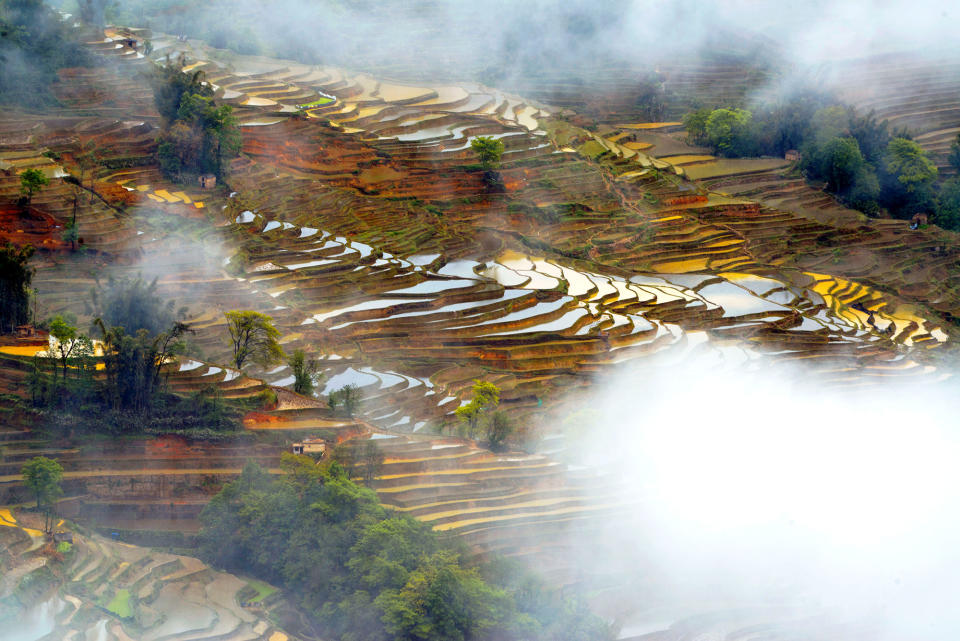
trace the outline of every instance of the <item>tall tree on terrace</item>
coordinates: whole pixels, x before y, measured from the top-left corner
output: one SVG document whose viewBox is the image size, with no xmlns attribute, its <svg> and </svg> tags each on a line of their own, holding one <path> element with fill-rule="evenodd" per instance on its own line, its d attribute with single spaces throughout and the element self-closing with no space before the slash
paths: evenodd
<svg viewBox="0 0 960 641">
<path fill-rule="evenodd" d="M 314 389 L 314 378 L 319 371 L 319 363 L 314 359 L 307 358 L 305 353 L 302 349 L 298 349 L 293 352 L 287 364 L 291 367 L 295 378 L 294 383 L 294 391 L 299 394 L 310 396 Z"/>
<path fill-rule="evenodd" d="M 745 140 L 752 118 L 752 113 L 746 110 L 738 109 L 717 109 L 712 111 L 705 124 L 705 129 L 707 141 L 718 153 L 725 155 L 738 155 L 742 152 L 745 145 Z"/>
<path fill-rule="evenodd" d="M 471 141 L 471 149 L 476 153 L 482 167 L 486 171 L 491 171 L 499 168 L 501 158 L 504 151 L 504 145 L 502 141 L 486 136 L 478 136 Z"/>
<path fill-rule="evenodd" d="M 162 130 L 158 140 L 158 160 L 165 174 L 179 180 L 186 174 L 213 173 L 221 177 L 226 172 L 230 159 L 239 153 L 242 141 L 239 128 L 230 106 L 216 104 L 211 87 L 204 79 L 202 70 L 184 71 L 187 60 L 182 56 L 176 60 L 158 65 L 151 74 L 155 103 L 162 118 Z"/>
<path fill-rule="evenodd" d="M 888 154 L 886 164 L 887 170 L 896 176 L 898 181 L 903 184 L 908 193 L 914 193 L 932 183 L 936 178 L 938 173 L 936 167 L 921 146 L 914 141 L 903 138 L 894 138 L 888 145 Z"/>
<path fill-rule="evenodd" d="M 469 403 L 458 408 L 455 413 L 466 426 L 467 436 L 476 437 L 482 425 L 486 423 L 488 415 L 494 411 L 499 404 L 500 389 L 492 383 L 475 379 L 472 389 L 473 397 Z"/>
<path fill-rule="evenodd" d="M 476 153 L 484 172 L 483 179 L 489 189 L 495 191 L 504 191 L 503 182 L 500 174 L 497 170 L 500 166 L 501 157 L 504 152 L 504 145 L 501 140 L 486 136 L 478 136 L 471 141 L 471 148 Z"/>
<path fill-rule="evenodd" d="M 353 417 L 354 413 L 359 405 L 361 400 L 361 389 L 354 384 L 347 384 L 341 388 L 330 393 L 327 400 L 331 410 L 335 410 L 342 409 L 345 414 L 349 417 Z"/>
<path fill-rule="evenodd" d="M 44 186 L 49 184 L 49 180 L 39 169 L 28 169 L 20 174 L 20 191 L 23 197 L 24 207 L 28 207 L 32 201 L 32 197 Z"/>
<path fill-rule="evenodd" d="M 62 370 L 62 378 L 66 383 L 68 366 L 71 358 L 90 353 L 92 347 L 89 339 L 78 332 L 78 328 L 71 323 L 76 321 L 58 314 L 49 321 L 49 334 L 57 340 L 56 350 L 60 358 Z"/>
<path fill-rule="evenodd" d="M 225 312 L 233 355 L 233 360 L 236 367 L 240 369 L 249 361 L 265 367 L 281 361 L 283 357 L 283 352 L 278 341 L 280 334 L 273 324 L 270 316 L 250 310 L 235 310 Z"/>
<path fill-rule="evenodd" d="M 45 516 L 45 532 L 51 532 L 53 523 L 53 502 L 63 493 L 59 483 L 62 479 L 63 467 L 55 460 L 41 456 L 37 456 L 25 463 L 21 469 L 25 486 L 33 492 L 37 501 L 37 509 L 44 508 Z"/>
<path fill-rule="evenodd" d="M 851 137 L 838 137 L 831 140 L 825 145 L 821 152 L 821 166 L 820 173 L 827 181 L 827 189 L 834 192 L 844 192 L 853 184 L 858 173 L 863 167 L 865 162 L 856 140 Z"/>
</svg>

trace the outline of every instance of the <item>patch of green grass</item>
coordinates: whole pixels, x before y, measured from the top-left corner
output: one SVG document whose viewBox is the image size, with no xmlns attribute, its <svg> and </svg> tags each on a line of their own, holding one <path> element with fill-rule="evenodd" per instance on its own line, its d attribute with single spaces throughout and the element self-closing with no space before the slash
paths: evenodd
<svg viewBox="0 0 960 641">
<path fill-rule="evenodd" d="M 111 602 L 104 607 L 121 618 L 128 618 L 132 615 L 132 611 L 130 603 L 130 592 L 126 589 L 120 589 Z"/>
<path fill-rule="evenodd" d="M 335 101 L 333 99 L 324 97 L 312 102 L 296 105 L 297 109 L 307 109 L 320 106 L 329 104 Z"/>
<path fill-rule="evenodd" d="M 57 546 L 57 551 L 61 554 L 66 554 L 72 549 L 72 544 L 66 541 L 61 541 Z"/>
<path fill-rule="evenodd" d="M 265 598 L 277 592 L 277 588 L 276 588 L 258 580 L 250 580 L 248 583 L 248 587 L 254 589 L 257 593 L 255 597 L 249 600 L 253 603 L 262 601 Z"/>
<path fill-rule="evenodd" d="M 606 148 L 595 140 L 589 140 L 579 148 L 580 153 L 593 159 L 594 159 L 608 152 Z"/>
</svg>

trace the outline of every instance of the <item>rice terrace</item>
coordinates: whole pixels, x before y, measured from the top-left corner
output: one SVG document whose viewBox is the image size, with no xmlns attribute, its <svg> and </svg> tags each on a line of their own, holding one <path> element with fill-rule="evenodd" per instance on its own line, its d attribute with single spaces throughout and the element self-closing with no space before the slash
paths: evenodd
<svg viewBox="0 0 960 641">
<path fill-rule="evenodd" d="M 619 0 L 607 3 L 409 0 L 385 1 L 0 0 L 0 638 L 12 641 L 384 641 L 388 640 L 883 641 L 955 639 L 960 490 L 956 340 L 960 327 L 960 54 L 954 33 L 960 12 L 949 3 L 848 1 L 785 8 L 776 3 Z"/>
</svg>

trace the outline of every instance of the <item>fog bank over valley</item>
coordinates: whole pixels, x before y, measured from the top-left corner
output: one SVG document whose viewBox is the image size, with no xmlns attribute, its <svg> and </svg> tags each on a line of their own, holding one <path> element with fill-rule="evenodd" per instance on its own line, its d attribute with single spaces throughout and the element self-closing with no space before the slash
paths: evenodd
<svg viewBox="0 0 960 641">
<path fill-rule="evenodd" d="M 806 370 L 726 365 L 717 358 L 706 356 L 679 363 L 666 357 L 640 367 L 627 367 L 605 379 L 587 405 L 593 409 L 580 435 L 567 442 L 572 461 L 616 479 L 617 500 L 635 505 L 630 516 L 615 516 L 604 523 L 604 536 L 585 543 L 583 572 L 620 574 L 647 598 L 636 600 L 637 610 L 623 618 L 623 635 L 666 627 L 662 619 L 717 615 L 721 618 L 742 609 L 742 619 L 800 630 L 813 618 L 830 625 L 852 625 L 874 639 L 953 638 L 960 630 L 954 596 L 960 591 L 960 557 L 955 544 L 960 531 L 960 476 L 954 463 L 960 453 L 960 438 L 954 420 L 958 408 L 949 384 L 928 388 L 908 385 L 830 386 L 812 381 Z"/>
</svg>

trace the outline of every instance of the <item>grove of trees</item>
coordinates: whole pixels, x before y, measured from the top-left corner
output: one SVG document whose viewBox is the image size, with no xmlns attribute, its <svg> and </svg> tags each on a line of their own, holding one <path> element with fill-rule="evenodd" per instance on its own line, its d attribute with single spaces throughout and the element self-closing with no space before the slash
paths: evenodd
<svg viewBox="0 0 960 641">
<path fill-rule="evenodd" d="M 184 72 L 185 61 L 182 57 L 156 66 L 151 76 L 154 92 L 154 102 L 161 116 L 161 132 L 158 138 L 158 161 L 162 170 L 169 178 L 180 181 L 196 175 L 210 173 L 222 178 L 228 168 L 230 159 L 239 153 L 242 141 L 238 125 L 229 105 L 216 105 L 212 89 L 204 80 L 202 71 Z"/>
<path fill-rule="evenodd" d="M 720 108 L 716 109 L 702 108 L 689 113 L 683 118 L 690 142 L 708 146 L 717 154 L 730 157 L 761 156 L 783 156 L 786 151 L 795 149 L 801 152 L 800 168 L 809 179 L 820 181 L 846 205 L 870 215 L 877 215 L 882 208 L 896 216 L 907 218 L 918 212 L 947 211 L 934 220 L 946 227 L 955 228 L 952 190 L 942 189 L 938 198 L 937 169 L 924 150 L 904 131 L 890 131 L 887 121 L 878 121 L 873 113 L 862 115 L 827 96 L 813 92 L 798 92 L 773 105 L 762 106 L 754 110 Z M 957 160 L 960 164 L 960 144 L 957 145 Z"/>
<path fill-rule="evenodd" d="M 156 294 L 156 280 L 149 283 L 138 278 L 113 280 L 91 292 L 93 322 L 90 334 L 82 332 L 72 314 L 56 315 L 45 322 L 54 340 L 53 351 L 56 359 L 36 357 L 27 381 L 33 406 L 41 411 L 42 424 L 55 431 L 127 433 L 156 432 L 182 432 L 201 437 L 209 437 L 237 427 L 236 412 L 227 408 L 215 390 L 202 390 L 187 399 L 167 391 L 165 367 L 185 348 L 185 340 L 192 331 L 187 324 L 178 320 L 186 310 L 175 310 L 172 302 L 166 302 Z"/>
<path fill-rule="evenodd" d="M 589 612 L 577 595 L 557 595 L 530 574 L 502 565 L 478 566 L 466 562 L 452 541 L 440 538 L 429 526 L 383 507 L 374 492 L 352 482 L 340 464 L 330 459 L 318 465 L 308 457 L 284 454 L 280 465 L 285 473 L 275 480 L 253 462 L 248 463 L 238 479 L 226 485 L 201 513 L 200 549 L 203 557 L 222 568 L 239 570 L 285 587 L 316 623 L 322 639 L 384 641 L 393 639 L 415 641 L 528 640 L 600 641 L 613 638 L 607 624 Z"/>
<path fill-rule="evenodd" d="M 330 408 L 335 411 L 339 411 L 349 417 L 353 417 L 355 412 L 359 406 L 362 399 L 362 393 L 359 387 L 353 384 L 347 384 L 340 388 L 331 392 L 328 396 L 327 400 Z"/>
<path fill-rule="evenodd" d="M 45 531 L 51 531 L 54 520 L 54 502 L 63 494 L 60 485 L 63 474 L 63 468 L 57 461 L 43 456 L 35 456 L 20 467 L 25 487 L 33 493 L 36 499 L 36 509 L 45 511 Z"/>
</svg>

